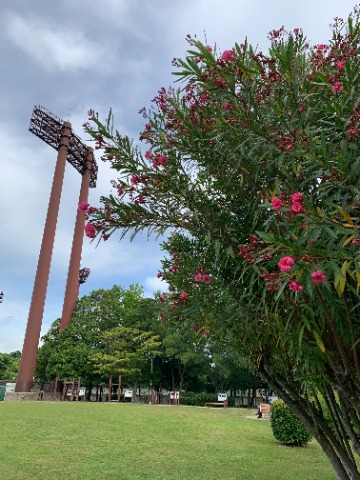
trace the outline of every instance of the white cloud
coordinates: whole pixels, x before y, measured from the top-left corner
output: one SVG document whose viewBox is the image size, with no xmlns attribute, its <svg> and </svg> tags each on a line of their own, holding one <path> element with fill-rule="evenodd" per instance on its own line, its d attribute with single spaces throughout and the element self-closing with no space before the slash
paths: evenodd
<svg viewBox="0 0 360 480">
<path fill-rule="evenodd" d="M 268 32 L 284 25 L 285 29 L 290 30 L 297 27 L 303 28 L 305 34 L 311 43 L 325 43 L 330 37 L 329 25 L 335 16 L 346 18 L 353 8 L 354 4 L 353 0 L 330 0 L 314 2 L 313 0 L 304 0 L 300 2 L 293 2 L 286 0 L 274 0 L 270 2 L 250 2 L 246 0 L 227 0 L 220 3 L 216 0 L 198 0 L 190 3 L 186 9 L 178 9 L 177 14 L 177 21 L 173 23 L 173 27 L 169 34 L 175 43 L 187 34 L 196 35 L 201 41 L 205 42 L 205 35 L 210 46 L 216 43 L 221 50 L 231 48 L 235 42 L 242 43 L 246 37 L 253 46 L 259 45 L 260 49 L 266 49 L 268 44 L 267 37 Z"/>
<path fill-rule="evenodd" d="M 23 17 L 13 13 L 8 15 L 4 23 L 7 35 L 10 41 L 18 47 L 42 68 L 48 71 L 66 71 L 89 70 L 100 65 L 106 65 L 110 59 L 109 56 L 109 51 L 104 45 L 100 45 L 85 36 L 83 32 L 74 26 L 64 26 L 63 22 L 53 21 L 49 19 L 41 18 L 36 18 L 31 16 Z"/>
<path fill-rule="evenodd" d="M 152 297 L 155 292 L 159 291 L 164 292 L 168 290 L 168 286 L 167 282 L 164 281 L 156 276 L 151 276 L 153 277 L 149 277 L 145 278 L 144 287 L 144 292 L 146 297 Z"/>
</svg>

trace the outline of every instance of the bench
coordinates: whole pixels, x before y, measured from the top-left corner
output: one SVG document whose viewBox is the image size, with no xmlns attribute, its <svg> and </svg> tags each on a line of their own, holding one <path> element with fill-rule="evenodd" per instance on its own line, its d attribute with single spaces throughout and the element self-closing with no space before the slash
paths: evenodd
<svg viewBox="0 0 360 480">
<path fill-rule="evenodd" d="M 228 407 L 228 403 L 226 399 L 224 402 L 213 402 L 205 403 L 205 407 L 221 407 L 226 408 Z"/>
<path fill-rule="evenodd" d="M 270 416 L 270 404 L 260 404 L 260 409 L 262 416 L 262 418 L 265 418 Z"/>
</svg>

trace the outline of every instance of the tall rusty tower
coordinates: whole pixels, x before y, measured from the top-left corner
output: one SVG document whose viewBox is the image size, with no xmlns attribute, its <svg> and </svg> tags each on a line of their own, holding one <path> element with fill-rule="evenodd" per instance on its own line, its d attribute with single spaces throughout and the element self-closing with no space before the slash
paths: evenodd
<svg viewBox="0 0 360 480">
<path fill-rule="evenodd" d="M 71 124 L 62 120 L 39 105 L 33 109 L 29 130 L 52 147 L 58 152 L 47 214 L 32 295 L 27 325 L 15 392 L 30 392 L 32 387 L 44 309 L 54 241 L 66 163 L 67 160 L 82 176 L 82 181 L 79 201 L 86 201 L 89 187 L 96 187 L 97 167 L 92 149 L 86 146 L 79 137 L 72 132 Z M 63 312 L 67 315 L 63 328 L 69 324 L 78 293 L 78 279 L 80 265 L 85 217 L 78 212 L 76 220 Z M 72 292 L 67 293 L 69 288 L 74 289 L 76 298 Z"/>
</svg>

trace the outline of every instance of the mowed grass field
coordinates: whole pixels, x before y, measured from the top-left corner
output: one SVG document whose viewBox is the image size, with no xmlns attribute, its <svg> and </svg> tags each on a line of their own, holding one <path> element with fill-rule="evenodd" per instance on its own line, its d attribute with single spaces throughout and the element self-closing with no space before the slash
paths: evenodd
<svg viewBox="0 0 360 480">
<path fill-rule="evenodd" d="M 335 480 L 335 476 L 319 445 L 314 440 L 306 447 L 300 448 L 280 446 L 273 438 L 269 421 L 246 417 L 254 414 L 254 410 L 238 409 L 213 409 L 179 406 L 158 406 L 131 404 L 68 402 L 61 403 L 41 402 L 16 403 L 0 402 L 0 480 L 178 480 L 250 480 L 254 479 L 279 480 Z"/>
</svg>

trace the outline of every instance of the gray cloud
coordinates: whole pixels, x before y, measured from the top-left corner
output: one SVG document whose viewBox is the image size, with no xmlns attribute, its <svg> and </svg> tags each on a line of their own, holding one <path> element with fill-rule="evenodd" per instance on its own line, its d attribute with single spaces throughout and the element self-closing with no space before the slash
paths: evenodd
<svg viewBox="0 0 360 480">
<path fill-rule="evenodd" d="M 74 26 L 65 27 L 52 19 L 44 18 L 39 18 L 32 15 L 25 16 L 15 13 L 7 15 L 4 22 L 8 38 L 14 45 L 20 49 L 42 68 L 46 70 L 54 73 L 67 71 L 73 74 L 80 70 L 89 70 L 96 67 L 101 62 L 107 63 L 112 61 L 111 56 L 105 47 L 97 44 Z"/>
</svg>

